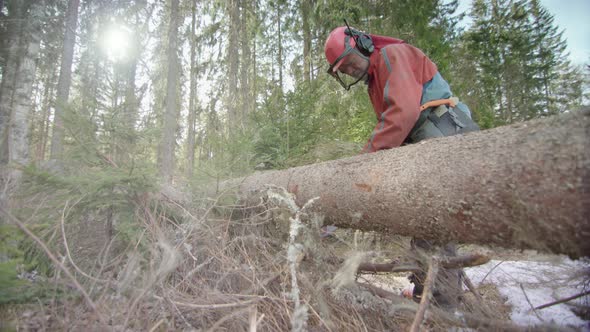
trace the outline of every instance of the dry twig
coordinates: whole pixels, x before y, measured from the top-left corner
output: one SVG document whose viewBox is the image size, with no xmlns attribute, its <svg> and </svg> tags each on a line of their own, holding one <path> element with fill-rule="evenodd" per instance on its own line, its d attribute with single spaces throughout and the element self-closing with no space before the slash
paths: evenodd
<svg viewBox="0 0 590 332">
<path fill-rule="evenodd" d="M 478 302 L 485 316 L 489 318 L 492 318 L 493 316 L 490 309 L 489 308 L 486 304 L 484 300 L 475 287 L 466 273 L 462 270 L 461 273 L 463 278 L 463 282 L 472 293 Z"/>
<path fill-rule="evenodd" d="M 523 285 L 521 284 L 519 284 L 520 287 L 524 295 L 526 300 L 530 306 L 533 312 L 537 317 L 540 321 L 544 322 L 543 318 L 537 313 L 528 296 L 524 289 Z"/>
<path fill-rule="evenodd" d="M 495 265 L 492 269 L 490 269 L 482 279 L 480 282 L 480 284 L 484 284 L 483 283 L 488 276 L 500 265 L 505 261 L 501 261 Z"/>
<path fill-rule="evenodd" d="M 247 305 L 252 304 L 259 301 L 259 299 L 254 299 L 245 301 L 229 303 L 209 304 L 198 304 L 190 303 L 175 301 L 170 300 L 170 302 L 177 306 L 182 307 L 193 309 L 216 309 L 227 308 L 238 307 Z M 156 299 L 161 300 L 165 299 L 156 295 L 151 295 Z"/>
<path fill-rule="evenodd" d="M 481 265 L 489 262 L 490 258 L 487 256 L 479 254 L 473 254 L 471 255 L 453 257 L 446 257 L 439 262 L 440 266 L 446 269 L 454 269 L 466 267 L 471 267 Z M 380 272 L 390 272 L 394 273 L 401 272 L 418 272 L 422 270 L 416 265 L 398 265 L 394 263 L 386 263 L 382 264 L 374 263 L 361 263 L 358 268 L 358 273 L 367 272 L 375 273 Z"/>
<path fill-rule="evenodd" d="M 420 326 L 424 318 L 425 313 L 430 301 L 430 298 L 432 295 L 434 284 L 439 267 L 439 261 L 436 257 L 432 257 L 429 263 L 429 267 L 428 271 L 424 285 L 421 302 L 410 329 L 411 332 L 416 332 L 420 331 Z"/>
<path fill-rule="evenodd" d="M 566 302 L 585 296 L 590 295 L 590 291 L 587 291 L 562 299 L 539 306 L 538 306 L 533 309 L 543 309 L 549 307 Z"/>
</svg>

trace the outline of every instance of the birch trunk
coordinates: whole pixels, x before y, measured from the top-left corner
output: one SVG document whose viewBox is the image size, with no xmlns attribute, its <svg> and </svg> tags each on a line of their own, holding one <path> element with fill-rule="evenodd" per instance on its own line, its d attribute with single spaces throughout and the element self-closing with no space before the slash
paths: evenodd
<svg viewBox="0 0 590 332">
<path fill-rule="evenodd" d="M 296 196 L 298 204 L 303 204 L 312 198 L 319 197 L 316 207 L 325 217 L 325 223 L 344 227 L 393 233 L 408 236 L 416 236 L 442 242 L 453 241 L 517 248 L 530 248 L 577 256 L 590 255 L 590 111 L 588 110 L 468 134 L 429 140 L 419 144 L 344 159 L 277 171 L 257 173 L 245 178 L 227 181 L 221 184 L 222 190 L 234 190 L 246 201 L 256 202 L 269 184 L 285 187 Z"/>
<path fill-rule="evenodd" d="M 44 3 L 41 1 L 38 3 L 31 5 L 24 27 L 23 36 L 21 36 L 21 47 L 22 52 L 14 79 L 12 100 L 10 108 L 10 115 L 7 144 L 8 148 L 8 162 L 17 165 L 25 165 L 29 163 L 29 138 L 30 119 L 32 108 L 32 92 L 36 71 L 36 60 L 39 53 L 40 43 L 40 32 Z"/>
</svg>

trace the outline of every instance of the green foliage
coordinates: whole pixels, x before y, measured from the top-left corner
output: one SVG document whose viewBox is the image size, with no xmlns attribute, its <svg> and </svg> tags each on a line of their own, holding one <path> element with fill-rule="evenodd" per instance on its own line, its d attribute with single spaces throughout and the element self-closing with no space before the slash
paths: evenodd
<svg viewBox="0 0 590 332">
<path fill-rule="evenodd" d="M 461 92 L 472 97 L 476 103 L 484 105 L 486 125 L 500 125 L 558 113 L 570 109 L 574 109 L 581 104 L 581 91 L 582 79 L 580 73 L 573 69 L 566 59 L 564 38 L 553 22 L 553 17 L 541 5 L 538 0 L 503 1 L 477 0 L 473 4 L 470 15 L 474 22 L 473 26 L 463 35 L 463 51 L 468 62 L 461 63 L 462 67 L 457 66 L 455 72 L 455 81 L 470 82 L 462 86 Z M 495 119 L 489 116 L 492 111 Z"/>
<path fill-rule="evenodd" d="M 28 238 L 15 226 L 8 224 L 0 225 L 0 251 L 9 261 L 20 265 L 23 271 L 31 271 L 36 270 L 40 273 L 48 275 L 52 272 L 51 264 L 45 255 L 32 240 Z M 35 224 L 27 226 L 33 231 L 38 233 L 42 233 L 46 232 L 48 228 L 46 224 Z"/>
<path fill-rule="evenodd" d="M 26 288 L 27 282 L 22 280 L 18 279 L 17 272 L 17 260 L 10 260 L 5 262 L 0 263 L 0 305 L 10 303 L 19 302 L 28 298 L 27 296 L 23 296 L 22 291 Z"/>
<path fill-rule="evenodd" d="M 317 147 L 321 145 L 323 150 L 330 144 L 327 142 L 345 142 L 358 143 L 365 142 L 374 125 L 374 117 L 365 88 L 361 83 L 349 92 L 344 91 L 337 83 L 326 79 L 307 85 L 301 84 L 292 92 L 287 94 L 286 98 L 285 111 L 277 113 L 272 106 L 265 108 L 254 114 L 252 121 L 258 124 L 254 142 L 255 163 L 262 162 L 273 168 L 279 168 L 290 167 L 319 160 L 310 156 L 317 152 Z M 336 151 L 332 153 L 323 153 L 324 157 L 330 155 L 337 157 L 350 154 L 350 150 L 343 154 Z M 356 152 L 360 152 L 360 146 Z"/>
<path fill-rule="evenodd" d="M 41 277 L 35 282 L 31 282 L 26 279 L 19 279 L 18 273 L 30 273 L 35 272 L 37 276 L 49 276 L 53 273 L 53 268 L 51 262 L 32 240 L 28 238 L 15 226 L 8 224 L 0 225 L 0 252 L 3 261 L 0 264 L 0 305 L 5 304 L 24 303 L 36 299 L 44 299 L 54 294 L 55 287 L 50 288 L 45 284 L 43 277 Z M 39 233 L 46 229 L 46 225 L 30 225 L 29 228 L 34 232 Z"/>
<path fill-rule="evenodd" d="M 195 154 L 194 170 L 182 170 L 201 179 L 230 177 L 248 173 L 258 165 L 268 168 L 283 168 L 353 154 L 352 147 L 363 146 L 377 121 L 362 83 L 346 93 L 325 73 L 324 42 L 329 32 L 347 19 L 352 26 L 373 33 L 401 38 L 423 50 L 436 64 L 456 95 L 468 105 L 480 127 L 486 128 L 580 108 L 584 103 L 584 73 L 567 62 L 563 35 L 539 0 L 475 0 L 469 14 L 473 24 L 465 33 L 458 28 L 457 1 L 429 0 L 377 0 L 364 3 L 347 1 L 280 0 L 248 2 L 215 0 L 196 4 L 184 3 L 180 6 L 178 54 L 182 60 L 176 95 L 180 102 L 174 126 L 176 170 L 188 167 L 184 161 Z M 82 198 L 72 213 L 84 214 L 88 211 L 112 209 L 126 220 L 133 220 L 125 213 L 133 196 L 141 192 L 156 190 L 152 184 L 161 181 L 155 175 L 161 145 L 169 63 L 166 53 L 171 9 L 163 2 L 129 3 L 108 6 L 115 16 L 102 15 L 107 7 L 97 2 L 80 7 L 79 46 L 70 98 L 64 109 L 66 176 L 43 175 L 42 168 L 32 171 L 38 189 L 55 188 L 56 197 L 46 200 L 55 206 L 77 196 Z M 48 123 L 59 72 L 52 61 L 61 51 L 63 29 L 44 28 L 35 99 L 39 101 L 38 111 L 33 118 L 32 132 L 38 159 L 43 160 L 50 132 Z M 110 59 L 98 47 L 103 27 L 113 22 L 124 23 L 134 36 L 133 51 L 126 61 L 117 62 Z M 179 149 L 187 140 L 186 114 L 192 101 L 195 119 L 194 147 Z M 48 4 L 51 26 L 63 26 L 65 2 Z M 43 208 L 39 222 L 46 223 L 60 215 Z M 189 60 L 188 53 L 193 46 L 197 55 Z M 135 232 L 132 226 L 124 226 L 130 235 Z M 77 169 L 92 173 L 90 178 Z"/>
<path fill-rule="evenodd" d="M 57 293 L 51 288 L 43 282 L 40 281 L 33 283 L 29 281 L 20 279 L 18 277 L 17 271 L 19 263 L 15 260 L 11 260 L 9 261 L 0 263 L 0 305 L 8 304 L 23 303 L 29 302 L 33 300 L 44 300 Z"/>
<path fill-rule="evenodd" d="M 123 241 L 137 239 L 137 226 L 140 222 L 135 217 L 137 201 L 147 193 L 155 191 L 157 183 L 154 178 L 152 169 L 137 167 L 130 169 L 119 169 L 111 167 L 100 167 L 72 163 L 68 165 L 46 164 L 44 168 L 26 167 L 19 191 L 14 195 L 14 199 L 22 203 L 13 209 L 15 216 L 21 220 L 32 220 L 27 226 L 51 248 L 60 249 L 62 244 L 60 233 L 60 224 L 62 220 L 66 226 L 84 221 L 89 222 L 104 222 L 111 214 L 117 217 L 116 232 L 119 227 Z M 24 263 L 26 269 L 37 269 L 40 274 L 48 276 L 51 272 L 51 265 L 42 251 L 29 239 L 20 236 L 13 237 L 9 245 L 14 250 L 20 250 L 14 255 Z"/>
</svg>

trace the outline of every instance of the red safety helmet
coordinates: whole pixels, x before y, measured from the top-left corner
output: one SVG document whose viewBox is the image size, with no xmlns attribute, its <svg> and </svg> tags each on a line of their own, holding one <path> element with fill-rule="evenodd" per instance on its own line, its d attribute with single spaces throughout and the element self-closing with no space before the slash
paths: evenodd
<svg viewBox="0 0 590 332">
<path fill-rule="evenodd" d="M 374 47 L 370 36 L 350 28 L 342 26 L 333 30 L 328 37 L 325 44 L 325 54 L 330 65 L 327 71 L 331 76 L 335 78 L 344 89 L 348 90 L 354 85 L 366 78 L 366 73 L 362 76 L 355 78 L 351 81 L 348 75 L 340 75 L 338 70 L 348 55 L 355 53 L 369 62 L 368 56 L 373 52 Z"/>
<path fill-rule="evenodd" d="M 347 55 L 353 50 L 355 49 L 356 44 L 355 39 L 350 37 L 345 31 L 347 27 L 343 26 L 335 29 L 331 32 L 326 41 L 324 49 L 326 58 L 330 64 L 330 71 L 336 71 L 344 58 Z"/>
</svg>

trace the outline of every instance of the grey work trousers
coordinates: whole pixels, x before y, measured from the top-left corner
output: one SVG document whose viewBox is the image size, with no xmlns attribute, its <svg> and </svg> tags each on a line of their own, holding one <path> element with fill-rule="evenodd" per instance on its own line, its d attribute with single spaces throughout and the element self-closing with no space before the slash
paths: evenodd
<svg viewBox="0 0 590 332">
<path fill-rule="evenodd" d="M 458 103 L 455 108 L 451 108 L 444 105 L 423 111 L 416 124 L 406 139 L 405 144 L 417 143 L 425 139 L 448 136 L 479 130 L 477 125 L 472 119 L 468 109 L 463 103 Z M 462 278 L 460 269 L 447 269 L 441 268 L 438 273 L 433 292 L 434 300 L 439 306 L 453 309 L 457 307 L 462 288 L 461 287 Z M 413 274 L 410 279 L 414 284 L 414 295 L 416 299 L 422 295 L 424 279 L 426 275 L 425 271 Z M 417 238 L 413 238 L 411 242 L 413 251 L 432 252 L 435 247 L 428 240 Z M 449 256 L 456 256 L 456 245 L 453 243 L 448 243 L 441 247 L 442 254 Z M 427 267 L 423 266 L 424 271 Z"/>
</svg>

